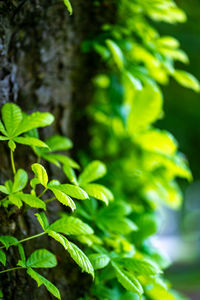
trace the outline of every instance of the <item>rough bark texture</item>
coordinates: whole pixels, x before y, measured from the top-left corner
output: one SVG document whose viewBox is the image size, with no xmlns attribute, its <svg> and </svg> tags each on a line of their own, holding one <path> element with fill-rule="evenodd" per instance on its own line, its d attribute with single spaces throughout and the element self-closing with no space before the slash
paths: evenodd
<svg viewBox="0 0 200 300">
<path fill-rule="evenodd" d="M 99 6 L 93 5 L 93 1 L 77 0 L 72 1 L 74 12 L 73 16 L 69 16 L 62 0 L 5 0 L 0 3 L 1 20 L 0 31 L 0 59 L 0 106 L 9 101 L 15 102 L 27 112 L 32 112 L 36 110 L 49 111 L 55 115 L 56 121 L 53 126 L 40 131 L 42 138 L 57 133 L 67 136 L 74 136 L 77 147 L 82 144 L 75 139 L 81 136 L 83 141 L 84 126 L 85 120 L 84 115 L 80 118 L 78 114 L 91 99 L 92 91 L 90 79 L 96 71 L 97 64 L 91 55 L 82 55 L 81 50 L 81 42 L 87 38 L 94 36 L 100 29 L 100 25 L 112 15 L 111 1 L 102 1 Z M 52 270 L 38 271 L 53 282 L 61 291 L 62 299 L 77 299 L 84 294 L 91 280 L 90 276 L 81 273 L 78 267 L 73 263 L 60 246 L 44 237 L 25 244 L 27 256 L 35 249 L 45 247 L 57 254 L 59 266 Z M 34 281 L 26 276 L 25 271 L 14 271 L 1 275 L 0 286 L 4 294 L 4 300 L 27 300 L 30 296 L 32 300 L 41 299 L 45 300 L 54 298 L 42 287 L 38 289 Z M 20 211 L 8 217 L 4 210 L 0 208 L 0 235 L 14 235 L 20 239 L 41 231 L 32 211 L 22 216 Z M 31 174 L 30 167 L 31 163 L 35 162 L 35 157 L 28 148 L 19 146 L 15 152 L 16 166 L 25 169 Z M 12 176 L 7 146 L 1 142 L 0 147 L 1 160 L 0 169 L 0 184 Z M 16 265 L 18 253 L 14 246 L 8 252 L 8 268 Z M 57 211 L 63 208 L 54 203 L 50 205 L 47 212 L 50 220 L 55 220 Z M 51 173 L 56 177 L 62 178 L 58 169 L 52 168 Z M 77 134 L 80 124 L 82 129 L 79 135 Z M 77 115 L 80 121 L 74 120 Z"/>
</svg>

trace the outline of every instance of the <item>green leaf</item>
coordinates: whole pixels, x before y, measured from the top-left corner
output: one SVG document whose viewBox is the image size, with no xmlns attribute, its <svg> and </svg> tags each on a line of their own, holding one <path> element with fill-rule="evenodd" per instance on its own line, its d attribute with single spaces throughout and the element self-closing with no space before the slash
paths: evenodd
<svg viewBox="0 0 200 300">
<path fill-rule="evenodd" d="M 36 138 L 30 137 L 16 137 L 13 139 L 16 143 L 32 146 L 34 146 L 48 148 L 47 144 L 46 144 L 42 141 Z"/>
<path fill-rule="evenodd" d="M 48 188 L 50 189 L 54 188 L 70 196 L 80 200 L 88 199 L 88 195 L 87 194 L 84 190 L 77 186 L 69 184 L 63 184 L 55 185 L 51 183 L 49 183 Z"/>
<path fill-rule="evenodd" d="M 175 70 L 174 74 L 173 72 L 173 77 L 182 85 L 185 87 L 190 88 L 197 92 L 199 92 L 200 90 L 200 85 L 198 80 L 191 74 L 187 72 L 180 70 Z"/>
<path fill-rule="evenodd" d="M 74 171 L 72 168 L 66 165 L 64 165 L 63 168 L 63 170 L 66 176 L 69 180 L 71 182 L 76 185 L 78 185 L 78 183 L 75 172 Z"/>
<path fill-rule="evenodd" d="M 3 135 L 7 136 L 7 133 L 4 126 L 2 122 L 0 120 L 0 131 Z"/>
<path fill-rule="evenodd" d="M 127 269 L 128 271 L 139 274 L 140 275 L 155 275 L 161 273 L 163 273 L 162 272 L 155 263 L 145 259 L 139 259 L 127 257 L 125 258 L 118 258 L 114 260 L 123 267 Z"/>
<path fill-rule="evenodd" d="M 44 212 L 39 212 L 41 213 L 36 213 L 35 216 L 37 217 L 38 221 L 40 224 L 43 230 L 46 231 L 46 230 L 49 226 L 49 223 L 47 218 Z"/>
<path fill-rule="evenodd" d="M 162 130 L 155 129 L 151 129 L 146 131 L 145 131 L 136 136 L 135 135 L 135 140 L 139 145 L 142 149 L 149 151 L 166 154 L 172 155 L 176 153 L 177 147 L 177 142 L 173 136 L 169 132 Z"/>
<path fill-rule="evenodd" d="M 106 165 L 99 161 L 94 161 L 87 165 L 87 166 L 84 170 L 80 175 L 78 179 L 79 184 L 82 185 L 96 180 L 102 177 L 106 174 Z"/>
<path fill-rule="evenodd" d="M 73 200 L 67 195 L 63 192 L 55 188 L 49 188 L 54 194 L 58 201 L 65 205 L 65 206 L 69 206 L 72 210 L 73 212 L 76 208 L 76 206 Z"/>
<path fill-rule="evenodd" d="M 18 169 L 17 172 L 14 177 L 14 181 L 12 189 L 13 192 L 17 192 L 23 190 L 26 185 L 28 181 L 28 176 L 25 170 L 21 169 Z"/>
<path fill-rule="evenodd" d="M 134 276 L 126 271 L 125 271 L 121 269 L 113 262 L 112 261 L 112 265 L 114 269 L 118 280 L 125 289 L 129 291 L 134 292 L 141 296 L 143 293 L 143 289 L 141 285 L 135 276 Z"/>
<path fill-rule="evenodd" d="M 45 249 L 40 249 L 35 251 L 29 256 L 29 257 L 26 263 L 27 268 L 28 267 L 35 268 L 52 268 L 56 266 L 57 264 L 56 256 L 47 250 Z"/>
<path fill-rule="evenodd" d="M 46 153 L 41 156 L 46 160 L 51 162 L 57 165 L 58 163 L 59 162 L 63 164 L 64 165 L 71 167 L 75 169 L 79 169 L 79 166 L 75 161 L 68 157 L 64 155 L 60 154 L 53 153 L 53 154 Z"/>
<path fill-rule="evenodd" d="M 9 192 L 7 188 L 3 185 L 0 185 L 0 192 L 4 193 L 5 194 L 9 194 Z"/>
<path fill-rule="evenodd" d="M 48 146 L 51 152 L 64 150 L 68 150 L 68 149 L 72 148 L 73 145 L 70 139 L 66 138 L 67 137 L 60 136 L 56 135 L 58 136 L 53 136 L 46 140 L 45 141 L 45 142 Z"/>
<path fill-rule="evenodd" d="M 6 257 L 5 253 L 1 250 L 0 251 L 0 261 L 5 267 L 6 263 Z"/>
<path fill-rule="evenodd" d="M 90 274 L 94 277 L 94 271 L 93 267 L 91 263 L 87 257 L 76 245 L 71 242 L 68 241 L 67 238 L 58 233 L 49 230 L 48 233 L 49 235 L 63 245 L 64 248 L 68 251 L 70 255 L 73 259 L 82 269 L 84 271 Z"/>
<path fill-rule="evenodd" d="M 80 220 L 79 218 L 71 217 L 65 216 L 67 217 L 63 217 L 56 221 L 51 225 L 50 225 L 49 229 L 54 231 L 56 232 L 63 233 L 67 235 L 80 235 L 84 234 L 85 235 L 92 234 L 94 233 L 92 228 L 87 224 Z"/>
<path fill-rule="evenodd" d="M 15 136 L 17 136 L 21 134 L 29 131 L 35 128 L 37 128 L 44 127 L 49 125 L 54 121 L 54 117 L 52 114 L 48 113 L 47 113 L 36 112 L 29 115 L 24 116 L 23 119 L 19 125 L 19 126 L 15 132 Z"/>
<path fill-rule="evenodd" d="M 34 190 L 36 186 L 36 185 L 40 184 L 40 182 L 38 178 L 34 177 L 34 178 L 30 180 L 30 185 Z"/>
<path fill-rule="evenodd" d="M 17 206 L 19 209 L 23 204 L 19 195 L 17 194 L 10 194 L 9 197 L 9 201 L 13 204 Z"/>
<path fill-rule="evenodd" d="M 41 164 L 36 163 L 32 165 L 32 169 L 36 177 L 45 188 L 47 188 L 48 181 L 48 177 L 47 173 L 45 169 Z"/>
<path fill-rule="evenodd" d="M 119 217 L 120 218 L 114 217 L 110 217 L 109 219 L 106 215 L 105 217 L 101 215 L 97 220 L 97 224 L 101 227 L 105 228 L 110 231 L 115 233 L 122 234 L 127 234 L 133 231 L 137 231 L 138 229 L 137 225 L 129 219 L 124 217 L 125 218 Z"/>
<path fill-rule="evenodd" d="M 103 186 L 99 184 L 85 184 L 87 185 L 83 185 L 84 190 L 86 191 L 88 195 L 93 197 L 106 203 L 107 206 L 110 199 L 112 201 L 114 199 L 113 195 L 110 190 Z"/>
<path fill-rule="evenodd" d="M 82 270 L 92 275 L 93 279 L 94 277 L 94 271 L 93 267 L 91 263 L 85 254 L 83 253 L 81 249 L 77 247 L 74 243 L 68 241 L 67 249 L 70 255 L 76 263 L 80 266 Z"/>
<path fill-rule="evenodd" d="M 38 208 L 46 209 L 46 204 L 41 200 L 37 197 L 33 195 L 29 194 L 19 193 L 20 194 L 16 194 L 19 198 L 31 207 Z"/>
<path fill-rule="evenodd" d="M 4 104 L 1 111 L 2 111 L 2 118 L 7 132 L 9 137 L 12 137 L 13 135 L 16 131 L 19 125 L 22 120 L 22 113 L 20 107 L 13 103 L 7 103 L 5 104 Z"/>
<path fill-rule="evenodd" d="M 127 78 L 128 78 L 129 82 L 133 85 L 136 90 L 142 90 L 143 86 L 142 88 L 142 84 L 140 80 L 134 76 L 128 71 L 125 71 L 124 73 Z"/>
<path fill-rule="evenodd" d="M 162 95 L 159 89 L 159 88 L 151 86 L 152 85 L 148 84 L 143 87 L 142 91 L 137 92 L 133 99 L 133 103 L 131 106 L 131 110 L 129 114 L 127 126 L 128 126 L 128 131 L 130 135 L 131 136 L 132 136 L 139 131 L 140 131 L 146 128 L 152 123 L 158 119 L 162 116 L 162 108 L 163 102 Z"/>
<path fill-rule="evenodd" d="M 101 269 L 107 266 L 110 261 L 110 259 L 107 255 L 103 254 L 99 254 L 99 253 L 97 254 L 92 254 L 88 256 L 89 259 L 93 266 L 94 270 Z"/>
<path fill-rule="evenodd" d="M 71 15 L 73 11 L 71 4 L 69 0 L 64 0 L 64 4 L 65 4 L 70 14 Z"/>
<path fill-rule="evenodd" d="M 24 249 L 22 245 L 23 244 L 18 244 L 18 248 L 21 260 L 24 266 L 26 265 L 26 259 Z"/>
<path fill-rule="evenodd" d="M 0 141 L 8 140 L 9 138 L 8 137 L 0 136 Z"/>
<path fill-rule="evenodd" d="M 5 186 L 8 192 L 8 193 L 12 193 L 13 182 L 10 180 L 8 180 L 5 182 Z"/>
<path fill-rule="evenodd" d="M 37 283 L 39 288 L 42 285 L 44 285 L 50 293 L 56 297 L 57 299 L 61 299 L 60 293 L 58 289 L 49 281 L 38 273 L 31 268 L 28 268 L 27 270 L 27 274 L 33 278 L 31 279 L 34 279 Z"/>
<path fill-rule="evenodd" d="M 120 48 L 114 41 L 108 39 L 107 38 L 106 43 L 112 55 L 114 61 L 120 70 L 123 69 L 124 65 L 124 59 L 123 54 Z"/>
<path fill-rule="evenodd" d="M 5 236 L 0 236 L 0 241 L 6 248 L 7 249 L 12 245 L 16 243 L 17 242 L 19 241 L 14 237 L 12 236 L 3 235 Z"/>
</svg>

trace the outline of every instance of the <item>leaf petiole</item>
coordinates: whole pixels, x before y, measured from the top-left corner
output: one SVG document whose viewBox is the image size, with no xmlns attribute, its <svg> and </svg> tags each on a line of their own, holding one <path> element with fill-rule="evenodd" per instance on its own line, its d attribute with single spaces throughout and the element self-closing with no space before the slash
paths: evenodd
<svg viewBox="0 0 200 300">
<path fill-rule="evenodd" d="M 48 203 L 52 201 L 56 200 L 56 197 L 54 197 L 44 200 L 45 203 Z"/>
<path fill-rule="evenodd" d="M 41 236 L 47 233 L 45 232 L 41 232 L 43 233 L 40 233 L 36 235 L 34 235 L 19 241 L 10 245 L 9 244 L 9 248 L 11 246 L 17 246 L 17 245 L 27 241 Z M 0 246 L 0 249 L 6 248 L 6 246 L 2 246 L 1 248 Z"/>
<path fill-rule="evenodd" d="M 16 268 L 5 269 L 7 270 L 0 271 L 0 275 L 2 273 L 9 272 L 14 270 L 23 269 L 23 267 L 14 267 Z"/>
<path fill-rule="evenodd" d="M 42 193 L 37 197 L 40 198 L 47 190 L 47 189 L 46 187 L 43 191 L 44 192 L 40 192 Z"/>
<path fill-rule="evenodd" d="M 16 170 L 14 160 L 13 152 L 10 148 L 10 155 L 11 163 L 14 176 L 16 174 Z"/>
</svg>

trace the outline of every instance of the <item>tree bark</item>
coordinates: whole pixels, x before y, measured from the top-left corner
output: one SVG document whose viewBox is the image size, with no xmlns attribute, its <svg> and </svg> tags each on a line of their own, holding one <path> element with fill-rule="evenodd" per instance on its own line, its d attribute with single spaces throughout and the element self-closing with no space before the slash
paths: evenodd
<svg viewBox="0 0 200 300">
<path fill-rule="evenodd" d="M 1 24 L 0 29 L 0 52 L 1 57 L 0 64 L 0 106 L 9 101 L 17 103 L 23 110 L 29 113 L 35 111 L 49 111 L 55 115 L 55 124 L 40 131 L 41 136 L 46 138 L 54 133 L 74 137 L 76 148 L 83 145 L 86 137 L 87 119 L 83 114 L 78 113 L 92 100 L 92 88 L 91 79 L 97 71 L 99 63 L 90 55 L 84 55 L 81 51 L 81 44 L 87 38 L 91 38 L 99 32 L 102 24 L 113 16 L 113 3 L 104 1 L 98 6 L 93 5 L 93 1 L 77 0 L 72 1 L 74 13 L 71 17 L 61 0 L 5 0 L 0 3 Z M 46 248 L 57 254 L 59 266 L 52 270 L 39 270 L 39 272 L 54 283 L 61 290 L 62 299 L 77 299 L 85 293 L 91 281 L 90 276 L 83 274 L 62 248 L 47 237 L 42 237 L 24 244 L 27 256 L 37 248 Z M 45 300 L 53 298 L 44 287 L 38 288 L 33 280 L 22 270 L 1 274 L 0 285 L 6 300 L 27 300 L 30 295 L 32 300 L 41 299 Z M 34 209 L 22 216 L 20 211 L 8 217 L 1 207 L 0 212 L 0 235 L 12 235 L 20 239 L 38 233 L 41 229 L 34 216 Z M 31 163 L 35 163 L 35 157 L 29 148 L 18 146 L 15 155 L 16 164 L 17 168 L 24 168 L 31 175 Z M 1 184 L 7 179 L 12 178 L 12 174 L 7 146 L 1 142 L 0 147 L 1 158 L 0 173 L 0 180 Z M 7 262 L 8 267 L 16 266 L 18 255 L 17 247 L 11 247 L 8 253 Z M 48 216 L 51 221 L 56 219 L 56 213 L 62 209 L 57 203 L 51 203 L 47 211 Z M 59 169 L 51 168 L 51 173 L 55 178 L 62 179 Z"/>
</svg>

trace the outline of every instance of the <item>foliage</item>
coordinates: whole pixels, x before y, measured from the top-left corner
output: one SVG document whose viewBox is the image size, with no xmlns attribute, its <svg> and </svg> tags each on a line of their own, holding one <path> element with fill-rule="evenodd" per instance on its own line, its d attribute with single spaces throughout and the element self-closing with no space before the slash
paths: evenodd
<svg viewBox="0 0 200 300">
<path fill-rule="evenodd" d="M 84 45 L 85 50 L 95 50 L 101 57 L 105 64 L 107 73 L 97 75 L 94 79 L 96 90 L 93 104 L 88 109 L 88 113 L 93 120 L 94 125 L 90 128 L 91 142 L 90 146 L 95 157 L 81 172 L 79 164 L 66 155 L 64 151 L 72 148 L 72 142 L 66 137 L 54 136 L 44 141 L 40 140 L 38 129 L 52 124 L 54 117 L 49 113 L 34 113 L 26 116 L 16 104 L 10 103 L 4 104 L 1 111 L 2 119 L 0 123 L 1 142 L 8 141 L 13 177 L 4 182 L 0 187 L 1 196 L 0 205 L 10 216 L 16 212 L 20 214 L 29 209 L 34 209 L 36 219 L 41 226 L 41 231 L 37 234 L 21 240 L 9 235 L 0 236 L 0 260 L 2 267 L 0 274 L 10 271 L 25 269 L 27 273 L 39 286 L 44 285 L 51 294 L 61 300 L 58 289 L 34 269 L 57 267 L 56 255 L 45 249 L 37 249 L 27 259 L 22 243 L 45 235 L 61 244 L 78 266 L 95 279 L 85 299 L 160 299 L 173 300 L 182 298 L 171 290 L 170 285 L 162 278 L 162 271 L 168 264 L 164 256 L 155 249 L 148 238 L 157 231 L 158 225 L 156 210 L 163 203 L 173 208 L 179 208 L 182 196 L 175 177 L 181 177 L 190 180 L 192 177 L 185 158 L 178 150 L 177 142 L 169 132 L 158 130 L 153 124 L 163 116 L 163 99 L 159 84 L 167 84 L 170 75 L 184 86 L 199 92 L 199 83 L 196 78 L 184 71 L 176 70 L 174 65 L 175 59 L 185 63 L 188 61 L 187 55 L 179 48 L 179 41 L 169 36 L 161 37 L 157 31 L 150 23 L 149 19 L 172 23 L 185 21 L 185 15 L 172 0 L 146 1 L 137 0 L 133 1 L 123 0 L 116 3 L 118 14 L 117 23 L 104 25 L 100 36 Z M 29 146 L 39 160 L 31 166 L 32 174 L 31 179 L 25 170 L 15 168 L 14 154 L 17 143 Z M 50 202 L 55 201 L 69 208 L 50 225 L 45 212 Z M 46 169 L 45 161 L 59 167 L 67 177 L 64 183 L 50 177 Z M 19 252 L 17 266 L 5 270 L 7 250 L 11 247 L 17 247 Z M 63 1 L 71 14 L 72 9 L 69 1 Z M 100 160 L 106 161 L 109 171 L 106 176 L 107 168 Z M 90 161 L 85 153 L 84 159 Z M 106 186 L 111 188 L 111 192 Z"/>
<path fill-rule="evenodd" d="M 103 182 L 110 187 L 116 200 L 107 207 L 102 207 L 94 200 L 93 206 L 87 202 L 82 203 L 85 208 L 77 211 L 88 221 L 96 223 L 96 227 L 104 232 L 104 246 L 99 246 L 97 252 L 104 255 L 111 251 L 113 256 L 117 256 L 117 261 L 106 265 L 105 270 L 99 270 L 89 295 L 98 299 L 123 299 L 125 293 L 121 286 L 128 290 L 127 299 L 139 299 L 135 294 L 142 295 L 142 299 L 181 299 L 162 278 L 158 273 L 147 277 L 144 263 L 139 265 L 140 275 L 133 267 L 133 257 L 142 259 L 142 263 L 146 259 L 163 269 L 169 264 L 161 253 L 153 247 L 150 237 L 158 230 L 159 220 L 156 212 L 162 204 L 177 209 L 181 206 L 182 194 L 176 181 L 177 177 L 185 178 L 191 181 L 192 177 L 187 161 L 183 154 L 178 151 L 178 144 L 174 137 L 166 131 L 157 129 L 154 123 L 164 116 L 163 109 L 163 97 L 159 84 L 167 84 L 171 76 L 185 87 L 190 88 L 197 92 L 200 91 L 199 81 L 192 75 L 175 67 L 176 60 L 187 64 L 189 60 L 184 51 L 180 49 L 180 44 L 175 38 L 168 36 L 161 36 L 156 28 L 156 21 L 162 21 L 170 23 L 183 22 L 187 19 L 185 13 L 177 7 L 174 1 L 161 0 L 157 1 L 117 1 L 116 7 L 117 11 L 116 23 L 103 25 L 101 34 L 93 40 L 84 42 L 83 51 L 96 51 L 104 66 L 104 72 L 97 75 L 94 79 L 95 93 L 93 102 L 88 108 L 88 114 L 91 120 L 90 136 L 91 140 L 90 149 L 90 156 L 86 153 L 79 153 L 83 161 L 95 158 L 105 161 L 109 171 Z M 126 266 L 118 262 L 123 258 L 131 258 L 131 262 L 126 262 Z"/>
</svg>

